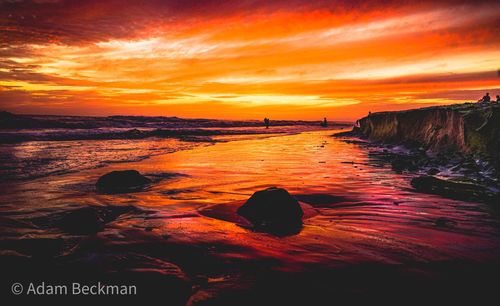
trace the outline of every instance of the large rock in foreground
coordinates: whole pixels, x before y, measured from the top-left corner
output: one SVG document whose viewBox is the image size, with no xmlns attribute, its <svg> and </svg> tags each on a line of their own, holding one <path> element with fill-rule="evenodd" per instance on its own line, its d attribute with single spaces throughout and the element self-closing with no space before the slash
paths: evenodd
<svg viewBox="0 0 500 306">
<path fill-rule="evenodd" d="M 298 201 L 285 190 L 281 188 L 272 187 L 267 189 L 255 192 L 237 211 L 238 214 L 244 217 L 254 225 L 258 229 L 270 232 L 282 233 L 293 232 L 301 228 L 302 224 L 303 211 Z"/>
<path fill-rule="evenodd" d="M 122 171 L 113 171 L 102 176 L 98 180 L 96 184 L 96 188 L 98 192 L 105 193 L 124 193 L 138 191 L 142 190 L 143 188 L 152 183 L 152 181 L 135 170 L 124 170 Z"/>
</svg>

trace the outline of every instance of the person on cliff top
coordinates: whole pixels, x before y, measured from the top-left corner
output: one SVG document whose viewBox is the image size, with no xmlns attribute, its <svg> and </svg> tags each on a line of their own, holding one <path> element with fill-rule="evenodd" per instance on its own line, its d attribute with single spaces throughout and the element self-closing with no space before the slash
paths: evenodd
<svg viewBox="0 0 500 306">
<path fill-rule="evenodd" d="M 489 95 L 489 93 L 485 93 L 487 94 L 481 98 L 483 99 L 481 99 L 477 102 L 482 103 L 488 103 L 492 100 L 491 99 Z"/>
</svg>

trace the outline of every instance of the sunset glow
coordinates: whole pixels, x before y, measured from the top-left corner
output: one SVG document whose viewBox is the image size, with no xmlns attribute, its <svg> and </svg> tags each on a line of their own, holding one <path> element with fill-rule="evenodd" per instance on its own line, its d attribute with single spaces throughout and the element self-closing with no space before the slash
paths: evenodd
<svg viewBox="0 0 500 306">
<path fill-rule="evenodd" d="M 264 116 L 285 119 L 319 119 L 326 117 L 342 120 L 353 120 L 371 111 L 404 109 L 424 105 L 446 104 L 477 100 L 487 90 L 492 96 L 500 94 L 500 4 L 496 2 L 421 2 L 415 5 L 371 1 L 354 5 L 349 1 L 293 1 L 149 1 L 143 2 L 128 1 L 0 1 L 0 109 L 19 113 L 98 115 L 122 114 L 245 119 L 258 119 Z"/>
</svg>

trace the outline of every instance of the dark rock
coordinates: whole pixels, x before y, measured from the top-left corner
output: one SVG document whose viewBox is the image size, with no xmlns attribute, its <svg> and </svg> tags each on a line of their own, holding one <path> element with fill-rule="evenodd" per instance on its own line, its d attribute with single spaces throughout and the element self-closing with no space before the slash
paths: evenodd
<svg viewBox="0 0 500 306">
<path fill-rule="evenodd" d="M 74 234 L 86 234 L 95 233 L 100 231 L 104 229 L 105 222 L 98 212 L 94 207 L 88 206 L 65 213 L 67 214 L 62 215 L 60 219 L 56 222 L 56 226 L 66 232 Z"/>
<path fill-rule="evenodd" d="M 280 233 L 293 232 L 301 228 L 302 224 L 303 211 L 300 205 L 295 198 L 288 193 L 285 189 L 273 187 L 263 190 L 255 192 L 245 204 L 238 208 L 237 213 L 244 217 L 254 225 L 258 229 L 262 229 L 266 231 Z"/>
<path fill-rule="evenodd" d="M 143 211 L 133 206 L 97 206 L 91 205 L 43 217 L 33 219 L 32 222 L 38 226 L 46 228 L 55 227 L 69 234 L 82 235 L 93 234 L 103 230 L 106 224 L 115 220 L 121 215 L 129 213 L 139 213 Z"/>
<path fill-rule="evenodd" d="M 424 153 L 418 151 L 412 150 L 408 153 L 391 152 L 387 149 L 381 151 L 379 150 L 369 151 L 369 156 L 374 162 L 382 164 L 390 164 L 392 169 L 396 172 L 399 173 L 406 171 L 412 172 L 429 165 L 431 162 L 430 158 Z"/>
<path fill-rule="evenodd" d="M 456 224 L 456 222 L 452 220 L 445 217 L 440 217 L 435 221 L 435 225 L 439 227 L 448 227 L 452 226 Z"/>
<path fill-rule="evenodd" d="M 391 165 L 393 170 L 397 172 L 408 171 L 415 171 L 422 167 L 427 165 L 429 162 L 429 158 L 424 154 L 416 152 L 412 154 L 392 154 L 392 160 Z"/>
<path fill-rule="evenodd" d="M 394 159 L 391 163 L 392 169 L 397 172 L 400 172 L 406 170 L 415 171 L 417 168 L 415 164 L 412 159 L 406 158 L 404 157 L 406 156 L 398 156 L 394 158 Z"/>
<path fill-rule="evenodd" d="M 126 170 L 122 171 L 114 171 L 106 174 L 100 177 L 96 184 L 97 191 L 103 193 L 124 193 L 138 191 L 142 190 L 145 187 L 152 182 L 152 181 L 135 170 Z"/>
<path fill-rule="evenodd" d="M 475 184 L 441 179 L 431 176 L 420 176 L 412 179 L 411 184 L 416 190 L 421 192 L 440 195 L 444 197 L 466 201 L 472 201 L 498 203 L 500 200 L 500 195 L 483 186 Z"/>
<path fill-rule="evenodd" d="M 435 175 L 439 173 L 440 171 L 440 170 L 436 168 L 432 168 L 428 170 L 427 173 L 429 175 Z"/>
</svg>

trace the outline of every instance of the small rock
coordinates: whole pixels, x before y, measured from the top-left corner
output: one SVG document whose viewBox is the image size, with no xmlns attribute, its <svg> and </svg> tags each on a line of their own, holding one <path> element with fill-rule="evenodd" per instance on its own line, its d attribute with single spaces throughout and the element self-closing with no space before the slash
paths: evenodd
<svg viewBox="0 0 500 306">
<path fill-rule="evenodd" d="M 272 187 L 259 191 L 255 192 L 245 204 L 238 208 L 237 213 L 244 217 L 254 225 L 258 229 L 263 229 L 269 232 L 281 232 L 279 233 L 292 232 L 301 228 L 302 224 L 303 211 L 298 201 L 285 190 L 281 188 Z"/>
<path fill-rule="evenodd" d="M 427 173 L 429 175 L 435 175 L 439 173 L 440 171 L 440 170 L 436 168 L 432 168 L 428 170 Z"/>
<path fill-rule="evenodd" d="M 416 171 L 420 162 L 420 160 L 416 157 L 408 155 L 394 155 L 391 164 L 393 170 L 397 172 L 408 171 Z"/>
<path fill-rule="evenodd" d="M 439 227 L 448 227 L 456 224 L 456 222 L 445 217 L 440 217 L 435 221 L 435 225 Z"/>
<path fill-rule="evenodd" d="M 73 210 L 61 215 L 61 218 L 57 221 L 55 225 L 64 231 L 73 234 L 89 234 L 98 232 L 104 229 L 105 222 L 101 216 L 95 208 L 91 206 L 87 206 L 82 208 Z"/>
<path fill-rule="evenodd" d="M 121 215 L 128 213 L 139 213 L 143 211 L 133 206 L 98 206 L 90 205 L 56 214 L 47 218 L 39 218 L 34 220 L 35 223 L 42 226 L 55 226 L 63 231 L 71 234 L 80 235 L 93 234 L 102 231 L 107 223 L 114 221 Z"/>
<path fill-rule="evenodd" d="M 126 170 L 122 171 L 113 171 L 104 175 L 100 177 L 96 184 L 96 188 L 98 192 L 114 194 L 115 193 L 124 193 L 137 191 L 141 190 L 145 187 L 152 182 L 152 181 L 135 170 Z"/>
</svg>

